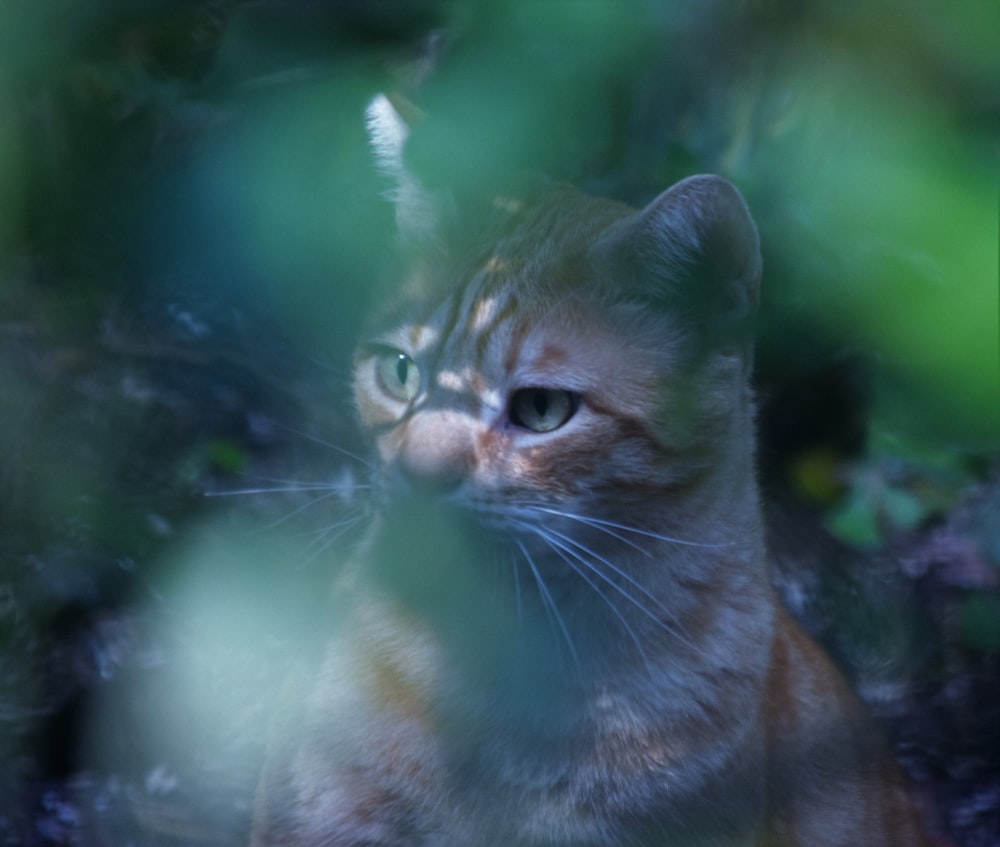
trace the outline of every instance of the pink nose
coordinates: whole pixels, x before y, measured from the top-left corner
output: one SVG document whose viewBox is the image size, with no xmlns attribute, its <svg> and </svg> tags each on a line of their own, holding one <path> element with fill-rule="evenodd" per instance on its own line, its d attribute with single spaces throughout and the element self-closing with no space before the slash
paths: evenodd
<svg viewBox="0 0 1000 847">
<path fill-rule="evenodd" d="M 443 456 L 436 452 L 430 456 L 423 451 L 408 450 L 398 458 L 397 469 L 404 480 L 413 488 L 444 493 L 457 487 L 463 477 L 458 463 L 449 461 L 450 457 Z"/>
<path fill-rule="evenodd" d="M 396 466 L 401 476 L 411 487 L 439 493 L 450 491 L 459 485 L 468 473 L 472 465 L 471 435 L 468 421 L 458 414 L 440 412 L 425 412 L 409 421 L 396 461 Z"/>
</svg>

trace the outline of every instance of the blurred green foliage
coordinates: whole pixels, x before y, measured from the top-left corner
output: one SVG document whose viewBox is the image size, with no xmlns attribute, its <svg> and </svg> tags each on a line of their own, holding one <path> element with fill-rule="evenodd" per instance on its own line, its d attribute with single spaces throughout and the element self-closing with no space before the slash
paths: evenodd
<svg viewBox="0 0 1000 847">
<path fill-rule="evenodd" d="M 373 264 L 388 236 L 363 136 L 363 105 L 379 88 L 403 89 L 428 115 L 415 132 L 410 157 L 427 182 L 461 193 L 500 185 L 521 167 L 538 170 L 639 201 L 696 169 L 724 172 L 745 189 L 761 222 L 769 267 L 764 290 L 777 332 L 791 318 L 812 323 L 823 335 L 875 351 L 884 378 L 883 409 L 898 425 L 925 424 L 954 437 L 992 441 L 997 427 L 996 236 L 996 96 L 995 4 L 966 0 L 937 15 L 930 4 L 887 0 L 852 8 L 824 2 L 701 3 L 659 0 L 560 2 L 241 3 L 236 0 L 178 3 L 45 0 L 2 9 L 5 80 L 0 86 L 0 211 L 5 252 L 32 251 L 71 274 L 81 296 L 179 275 L 201 272 L 233 298 L 256 297 L 289 312 L 304 330 L 322 337 L 320 314 L 337 315 L 369 288 Z M 419 50 L 419 39 L 433 29 L 444 48 Z"/>
<path fill-rule="evenodd" d="M 902 436 L 896 431 L 888 431 L 877 421 L 872 424 L 864 459 L 853 464 L 842 474 L 843 494 L 828 510 L 827 526 L 836 537 L 860 549 L 882 548 L 891 537 L 915 529 L 932 518 L 945 514 L 958 503 L 975 481 L 975 472 L 969 465 L 967 454 L 929 446 L 923 441 Z"/>
<path fill-rule="evenodd" d="M 995 595 L 978 592 L 969 594 L 961 608 L 960 619 L 961 634 L 965 643 L 984 653 L 996 655 L 1000 653 L 1000 600 Z"/>
<path fill-rule="evenodd" d="M 363 108 L 378 90 L 393 90 L 411 104 L 415 120 L 407 160 L 428 187 L 448 190 L 461 210 L 477 194 L 499 191 L 522 170 L 540 171 L 639 204 L 692 171 L 720 171 L 743 188 L 760 223 L 765 259 L 760 358 L 764 391 L 815 362 L 854 350 L 871 374 L 866 426 L 967 456 L 996 450 L 999 430 L 996 149 L 1000 100 L 996 3 L 962 0 L 942 15 L 929 3 L 889 0 L 849 7 L 820 0 L 788 2 L 411 0 L 397 3 L 213 0 L 202 2 L 41 0 L 0 8 L 0 276 L 5 348 L 15 365 L 5 376 L 2 434 L 20 447 L 7 478 L 32 478 L 40 511 L 64 512 L 86 492 L 118 485 L 98 459 L 124 431 L 140 446 L 154 407 L 165 416 L 164 373 L 171 391 L 191 392 L 183 374 L 205 376 L 220 357 L 266 380 L 274 358 L 258 340 L 264 325 L 276 326 L 330 363 L 346 363 L 362 316 L 387 268 L 393 220 L 364 135 Z M 875 543 L 881 526 L 910 527 L 942 507 L 883 475 L 885 446 L 870 445 L 868 462 L 843 470 L 842 446 L 824 443 L 794 459 L 790 475 L 828 508 L 842 538 Z M 150 366 L 152 403 L 127 392 L 99 417 L 106 431 L 76 463 L 50 459 L 64 435 L 55 425 L 48 445 L 25 442 L 23 410 L 45 372 L 62 387 L 101 364 L 95 349 Z M 190 481 L 191 456 L 216 456 L 199 468 L 241 467 L 244 445 L 188 419 L 180 430 L 198 442 L 169 452 Z M 922 475 L 922 458 L 896 454 Z"/>
<path fill-rule="evenodd" d="M 945 511 L 977 473 L 970 456 L 992 454 L 999 441 L 996 148 L 1000 95 L 996 4 L 963 0 L 941 15 L 929 4 L 884 0 L 851 8 L 821 0 L 722 3 L 687 0 L 438 0 L 314 2 L 41 0 L 0 7 L 0 303 L 6 368 L 0 432 L 15 448 L 2 460 L 12 514 L 66 517 L 120 538 L 120 501 L 195 490 L 198 478 L 252 463 L 252 406 L 286 410 L 310 393 L 290 386 L 282 339 L 290 339 L 332 368 L 334 391 L 323 413 L 340 435 L 349 425 L 345 370 L 358 327 L 388 269 L 394 220 L 365 138 L 364 108 L 376 91 L 391 90 L 411 104 L 414 121 L 407 162 L 429 188 L 448 191 L 462 211 L 530 169 L 641 205 L 675 180 L 702 170 L 724 173 L 745 191 L 760 226 L 765 260 L 760 346 L 762 396 L 848 350 L 870 374 L 865 392 L 824 397 L 825 382 L 813 385 L 814 411 L 794 409 L 771 450 L 788 451 L 788 481 L 824 509 L 835 535 L 867 547 Z M 894 433 L 895 443 L 811 433 L 829 405 L 858 405 L 861 433 Z M 959 456 L 944 495 L 934 465 L 940 455 Z"/>
<path fill-rule="evenodd" d="M 639 205 L 692 172 L 721 172 L 744 190 L 760 227 L 765 261 L 759 352 L 762 405 L 783 481 L 819 511 L 838 540 L 866 552 L 949 512 L 995 459 L 1000 437 L 997 251 L 997 140 L 1000 134 L 1000 5 L 992 0 L 876 0 L 862 4 L 815 0 L 210 0 L 36 0 L 0 4 L 0 440 L 0 681 L 0 714 L 31 717 L 66 708 L 89 671 L 101 681 L 138 649 L 90 626 L 127 592 L 159 599 L 162 574 L 179 613 L 162 628 L 194 664 L 176 664 L 161 685 L 229 707 L 257 681 L 239 662 L 270 649 L 260 618 L 295 630 L 298 611 L 326 594 L 303 578 L 284 579 L 301 546 L 201 524 L 206 504 L 193 495 L 212 477 L 254 472 L 288 442 L 261 421 L 320 420 L 324 438 L 343 447 L 351 416 L 346 369 L 360 322 L 390 268 L 393 218 L 365 138 L 364 108 L 376 91 L 394 90 L 416 114 L 407 162 L 430 188 L 450 192 L 460 210 L 528 169 Z M 988 574 L 965 595 L 957 616 L 958 641 L 990 655 L 998 652 L 997 607 Z M 255 734 L 209 721 L 162 731 L 196 757 L 213 738 Z M 87 658 L 49 660 L 42 634 L 58 620 L 64 642 L 86 626 Z M 0 732 L 0 758 L 28 771 L 30 731 Z M 1000 561 L 994 520 L 984 519 L 970 530 L 987 561 Z M 868 376 L 837 387 L 822 377 L 847 358 Z M 16 768 L 0 775 L 0 824 L 16 795 Z M 767 405 L 790 384 L 806 401 L 770 416 Z M 111 726 L 106 737 L 131 754 L 130 739 Z"/>
</svg>

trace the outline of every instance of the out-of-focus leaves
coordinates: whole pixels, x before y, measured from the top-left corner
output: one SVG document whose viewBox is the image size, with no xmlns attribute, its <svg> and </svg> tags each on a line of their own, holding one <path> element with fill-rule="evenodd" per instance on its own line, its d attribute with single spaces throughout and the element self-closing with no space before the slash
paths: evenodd
<svg viewBox="0 0 1000 847">
<path fill-rule="evenodd" d="M 796 490 L 812 502 L 827 505 L 836 500 L 843 493 L 844 481 L 839 474 L 844 460 L 837 452 L 824 446 L 809 450 L 796 457 L 791 466 L 791 479 Z"/>
<path fill-rule="evenodd" d="M 841 482 L 845 487 L 843 497 L 828 510 L 827 525 L 833 534 L 848 544 L 863 549 L 881 548 L 889 537 L 914 529 L 932 517 L 943 514 L 955 504 L 974 481 L 974 475 L 962 456 L 927 447 L 915 440 L 902 438 L 883 429 L 875 428 L 865 456 L 848 465 L 842 465 L 840 472 Z"/>
<path fill-rule="evenodd" d="M 866 491 L 855 491 L 848 497 L 840 508 L 832 512 L 828 520 L 828 526 L 833 533 L 842 540 L 856 547 L 863 548 L 874 548 L 879 546 L 882 540 L 882 535 L 879 524 L 878 502 Z"/>
<path fill-rule="evenodd" d="M 960 609 L 960 627 L 961 635 L 966 644 L 985 653 L 1000 653 L 1000 595 L 985 593 L 974 593 L 966 598 Z"/>
<path fill-rule="evenodd" d="M 21 226 L 21 209 L 24 199 L 23 161 L 21 146 L 22 141 L 18 135 L 16 122 L 8 121 L 0 121 L 0 258 L 16 247 L 16 238 Z M 13 93 L 9 90 L 6 80 L 0 74 L 0 115 L 11 115 L 15 109 Z M 0 259 L 0 272 L 5 272 L 4 263 Z"/>
<path fill-rule="evenodd" d="M 246 452 L 238 445 L 224 439 L 214 439 L 207 446 L 207 454 L 211 463 L 225 472 L 230 474 L 238 472 L 246 465 L 247 459 Z"/>
<path fill-rule="evenodd" d="M 620 129 L 614 125 L 616 84 L 626 80 L 650 46 L 641 12 L 631 2 L 541 3 L 516 1 L 479 3 L 464 30 L 440 67 L 417 92 L 418 103 L 427 109 L 428 121 L 416 127 L 408 156 L 431 185 L 445 185 L 458 190 L 493 190 L 515 171 L 528 168 L 566 179 L 579 179 L 582 165 L 605 153 Z"/>
<path fill-rule="evenodd" d="M 133 822 L 111 821 L 108 808 L 129 808 L 125 796 L 200 798 L 197 758 L 223 737 L 236 745 L 260 743 L 259 662 L 277 632 L 294 640 L 322 620 L 327 576 L 346 549 L 337 516 L 351 486 L 311 487 L 261 511 L 285 535 L 265 541 L 231 525 L 231 511 L 192 535 L 189 516 L 224 502 L 191 497 L 218 477 L 291 479 L 287 449 L 322 480 L 315 455 L 293 450 L 290 424 L 310 404 L 318 442 L 339 447 L 351 413 L 344 371 L 363 310 L 392 242 L 391 218 L 364 139 L 363 107 L 379 89 L 401 90 L 422 112 L 407 159 L 429 183 L 465 193 L 495 188 L 524 167 L 638 204 L 690 172 L 715 171 L 732 178 L 746 194 L 761 228 L 765 258 L 761 375 L 765 405 L 786 386 L 805 401 L 765 410 L 765 459 L 864 564 L 894 544 L 913 543 L 901 566 L 913 584 L 946 586 L 947 643 L 996 656 L 996 504 L 963 523 L 952 518 L 986 463 L 967 460 L 978 445 L 995 446 L 996 290 L 995 136 L 999 106 L 996 2 L 961 0 L 944 11 L 927 2 L 616 0 L 576 3 L 529 0 L 206 0 L 36 0 L 0 5 L 0 385 L 2 570 L 0 609 L 5 716 L 0 757 L 14 772 L 0 774 L 0 829 L 18 800 L 22 775 L 65 776 L 75 749 L 36 721 L 83 685 L 111 686 L 173 655 L 137 733 L 113 707 L 92 737 L 136 765 L 135 786 L 118 771 L 82 780 L 112 844 L 137 842 Z M 882 634 L 909 626 L 904 592 L 867 583 L 828 607 L 829 619 L 854 631 L 863 661 L 883 662 Z M 127 592 L 151 599 L 164 618 L 147 651 L 103 635 Z M 31 832 L 84 843 L 70 794 L 40 790 L 42 815 L 20 814 Z M 436 612 L 437 589 L 387 570 L 386 580 Z M 304 368 L 290 347 L 306 342 L 323 379 L 297 381 Z M 804 556 L 825 579 L 837 570 L 806 539 Z M 74 622 L 46 643 L 45 629 L 68 608 Z M 33 764 L 35 731 L 57 763 Z M 832 379 L 813 362 L 852 360 Z M 250 797 L 252 769 L 242 770 L 239 797 Z M 143 743 L 155 735 L 162 743 L 151 763 Z M 218 763 L 206 782 L 226 781 Z M 795 527 L 808 536 L 814 514 Z"/>
<path fill-rule="evenodd" d="M 852 474 L 848 491 L 841 504 L 830 511 L 827 523 L 830 530 L 844 542 L 863 549 L 876 549 L 885 542 L 886 534 L 913 529 L 934 512 L 912 492 L 892 484 L 880 475 L 876 469 Z"/>
<path fill-rule="evenodd" d="M 785 150 L 780 168 L 799 210 L 800 241 L 782 247 L 802 270 L 791 282 L 793 295 L 809 301 L 812 315 L 845 340 L 875 352 L 879 362 L 881 411 L 900 427 L 995 444 L 1000 434 L 1000 405 L 996 311 L 996 217 L 995 184 L 982 176 L 990 171 L 990 149 L 976 137 L 965 137 L 941 103 L 917 101 L 876 80 L 864 78 L 859 69 L 824 66 L 792 73 L 791 82 L 809 102 L 828 104 L 810 113 L 811 129 L 797 150 Z"/>
</svg>

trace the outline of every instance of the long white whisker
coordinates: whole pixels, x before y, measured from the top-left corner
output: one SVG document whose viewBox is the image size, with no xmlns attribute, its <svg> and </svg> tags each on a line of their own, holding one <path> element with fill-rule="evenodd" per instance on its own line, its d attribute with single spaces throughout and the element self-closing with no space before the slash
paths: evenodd
<svg viewBox="0 0 1000 847">
<path fill-rule="evenodd" d="M 580 562 L 580 556 L 575 552 L 566 548 L 564 544 L 550 537 L 544 528 L 529 526 L 527 528 L 533 530 L 595 593 L 608 607 L 617 618 L 628 635 L 634 643 L 647 668 L 652 672 L 652 665 L 638 637 L 633 628 L 618 608 L 593 579 L 588 575 L 587 570 L 600 573 L 593 568 L 581 563 L 587 569 L 583 570 L 576 562 Z M 634 598 L 618 586 L 610 583 L 633 604 L 638 605 Z"/>
<path fill-rule="evenodd" d="M 529 527 L 541 537 L 554 549 L 562 555 L 569 556 L 612 588 L 655 623 L 668 631 L 671 635 L 678 635 L 668 623 L 664 621 L 648 606 L 605 573 L 592 562 L 587 559 L 579 550 L 590 553 L 584 548 L 564 536 L 554 536 L 551 530 L 534 527 Z M 620 569 L 604 561 L 616 573 L 621 574 Z"/>
<path fill-rule="evenodd" d="M 516 559 L 512 563 L 511 569 L 513 573 L 515 596 L 515 600 L 517 617 L 519 622 L 523 620 L 523 611 L 520 578 L 520 574 Z"/>
<path fill-rule="evenodd" d="M 612 537 L 639 552 L 648 558 L 653 558 L 652 553 L 632 540 L 611 529 L 607 528 L 596 521 L 577 515 L 567 514 L 550 509 L 541 508 L 537 510 L 553 514 L 561 515 L 581 522 L 591 527 L 608 536 Z"/>
<path fill-rule="evenodd" d="M 576 667 L 580 670 L 580 661 L 572 638 L 540 573 L 530 553 L 521 541 L 517 539 L 516 543 L 528 564 L 540 593 L 545 607 L 550 614 L 550 620 L 555 622 L 562 634 L 569 649 L 570 654 Z"/>
<path fill-rule="evenodd" d="M 262 487 L 203 492 L 203 496 L 212 497 L 281 493 L 293 493 L 311 491 L 325 491 L 331 494 L 341 494 L 359 490 L 366 490 L 372 487 L 368 485 L 344 485 L 339 483 L 317 482 L 304 482 L 300 483 L 291 483 L 269 487 Z"/>
<path fill-rule="evenodd" d="M 269 530 L 273 529 L 281 525 L 290 520 L 297 515 L 329 499 L 341 496 L 341 491 L 330 491 L 320 496 L 312 498 L 308 502 L 301 505 L 262 528 Z"/>
<path fill-rule="evenodd" d="M 374 470 L 374 463 L 351 451 L 313 435 L 307 433 L 277 422 L 271 422 L 276 427 L 292 433 L 350 458 L 367 468 Z"/>
<path fill-rule="evenodd" d="M 574 513 L 535 503 L 524 503 L 520 505 L 532 510 L 554 515 L 583 523 L 597 529 L 612 529 L 634 534 L 678 545 L 715 549 L 731 546 L 730 543 L 719 544 L 691 541 L 661 534 L 609 520 Z M 620 535 L 608 531 L 609 535 L 625 541 Z"/>
<path fill-rule="evenodd" d="M 685 634 L 669 609 L 644 586 L 626 572 L 606 558 L 571 537 L 547 527 L 544 531 L 559 539 L 569 546 L 566 550 L 578 561 L 624 596 L 656 624 L 690 648 L 697 651 L 697 647 Z M 653 604 L 654 608 L 671 620 L 664 620 L 655 614 L 653 610 L 627 591 L 606 573 L 596 567 L 595 562 L 603 564 L 613 573 L 625 581 Z M 592 559 L 585 558 L 581 553 Z"/>
<path fill-rule="evenodd" d="M 305 549 L 305 556 L 301 562 L 300 567 L 309 564 L 318 558 L 344 535 L 366 518 L 364 512 L 360 512 L 356 515 L 326 526 L 311 533 L 316 536 Z"/>
</svg>

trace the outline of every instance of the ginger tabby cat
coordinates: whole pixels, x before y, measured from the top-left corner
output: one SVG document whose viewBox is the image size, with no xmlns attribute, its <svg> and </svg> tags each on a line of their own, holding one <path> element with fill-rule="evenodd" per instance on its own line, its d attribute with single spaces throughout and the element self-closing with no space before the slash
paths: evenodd
<svg viewBox="0 0 1000 847">
<path fill-rule="evenodd" d="M 641 211 L 553 186 L 530 201 L 506 202 L 497 239 L 470 260 L 437 248 L 414 267 L 400 299 L 382 314 L 356 354 L 355 394 L 361 420 L 375 447 L 375 515 L 365 542 L 338 576 L 329 645 L 301 711 L 275 739 L 258 793 L 253 842 L 257 847 L 516 847 L 523 845 L 663 847 L 914 847 L 925 843 L 893 764 L 864 712 L 828 659 L 785 613 L 771 588 L 755 476 L 750 337 L 761 267 L 756 228 L 738 191 L 719 177 L 697 175 L 670 188 Z"/>
</svg>

